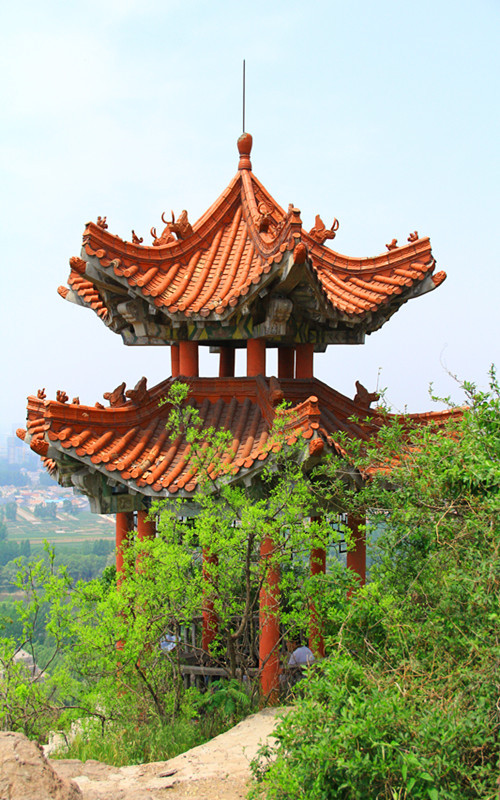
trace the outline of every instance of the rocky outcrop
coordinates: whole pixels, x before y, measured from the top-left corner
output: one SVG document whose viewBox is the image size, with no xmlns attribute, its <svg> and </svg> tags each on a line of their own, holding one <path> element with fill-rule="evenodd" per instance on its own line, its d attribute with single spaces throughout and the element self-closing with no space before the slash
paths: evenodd
<svg viewBox="0 0 500 800">
<path fill-rule="evenodd" d="M 58 776 L 43 754 L 39 746 L 26 738 L 23 734 L 11 732 L 0 732 L 0 800 L 82 800 L 82 793 L 74 782 Z"/>
<path fill-rule="evenodd" d="M 0 800 L 93 800 L 184 800 L 243 800 L 247 795 L 249 781 L 251 777 L 250 762 L 256 755 L 261 743 L 271 743 L 277 718 L 288 709 L 268 708 L 250 716 L 231 729 L 208 742 L 167 761 L 120 767 L 115 767 L 91 760 L 84 762 L 73 759 L 53 760 L 48 762 L 38 746 L 17 733 L 0 733 Z"/>
</svg>

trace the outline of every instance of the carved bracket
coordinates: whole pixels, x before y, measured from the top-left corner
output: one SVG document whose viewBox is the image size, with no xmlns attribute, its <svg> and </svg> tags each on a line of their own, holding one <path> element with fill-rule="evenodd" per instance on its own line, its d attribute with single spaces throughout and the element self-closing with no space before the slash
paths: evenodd
<svg viewBox="0 0 500 800">
<path fill-rule="evenodd" d="M 287 324 L 293 309 L 293 303 L 289 298 L 277 296 L 271 296 L 268 306 L 266 320 L 255 328 L 256 336 L 272 335 L 277 336 L 286 334 Z"/>
</svg>

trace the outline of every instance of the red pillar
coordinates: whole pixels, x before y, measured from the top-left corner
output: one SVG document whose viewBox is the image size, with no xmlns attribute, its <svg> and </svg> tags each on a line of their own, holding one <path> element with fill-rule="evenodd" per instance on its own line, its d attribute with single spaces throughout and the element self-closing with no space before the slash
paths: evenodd
<svg viewBox="0 0 500 800">
<path fill-rule="evenodd" d="M 146 539 L 151 539 L 155 537 L 156 529 L 156 525 L 154 521 L 147 519 L 148 512 L 144 511 L 137 511 L 137 536 L 138 540 L 142 541 Z M 139 553 L 136 558 L 136 571 L 140 571 L 140 565 L 144 555 L 143 553 Z"/>
<path fill-rule="evenodd" d="M 288 379 L 289 378 L 294 379 L 294 374 L 295 350 L 291 347 L 280 347 L 278 349 L 278 378 Z"/>
<path fill-rule="evenodd" d="M 229 345 L 222 345 L 220 348 L 219 377 L 234 377 L 235 365 L 235 348 Z"/>
<path fill-rule="evenodd" d="M 123 564 L 124 560 L 123 555 L 123 551 L 127 538 L 128 533 L 133 530 L 133 514 L 129 512 L 118 512 L 116 515 L 116 566 L 118 583 L 121 583 L 123 568 Z"/>
<path fill-rule="evenodd" d="M 354 549 L 348 550 L 347 555 L 347 567 L 355 571 L 360 579 L 360 585 L 364 585 L 366 580 L 366 547 L 365 532 L 360 530 L 360 526 L 365 524 L 365 519 L 357 518 L 352 515 L 348 515 L 347 524 L 351 531 L 355 546 Z"/>
<path fill-rule="evenodd" d="M 179 344 L 179 374 L 186 377 L 198 377 L 199 372 L 198 349 L 198 343 L 194 341 L 181 341 Z"/>
<path fill-rule="evenodd" d="M 323 658 L 325 655 L 325 650 L 324 639 L 322 633 L 322 621 L 318 617 L 314 604 L 311 604 L 311 618 L 310 627 L 309 646 L 316 656 Z M 326 552 L 324 548 L 316 547 L 311 549 L 310 560 L 310 570 L 312 576 L 326 573 Z"/>
<path fill-rule="evenodd" d="M 170 348 L 171 354 L 171 373 L 172 377 L 176 377 L 180 374 L 179 371 L 179 344 L 171 344 Z"/>
<path fill-rule="evenodd" d="M 279 686 L 279 649 L 280 633 L 279 610 L 279 585 L 280 575 L 278 566 L 272 563 L 274 547 L 272 539 L 267 535 L 262 541 L 260 551 L 261 566 L 264 576 L 259 598 L 260 602 L 259 614 L 260 628 L 259 655 L 259 664 L 261 671 L 261 684 L 262 694 L 272 703 L 276 703 Z"/>
<path fill-rule="evenodd" d="M 116 515 L 115 529 L 116 533 L 116 559 L 117 583 L 118 589 L 123 581 L 123 569 L 124 559 L 123 555 L 129 533 L 134 529 L 133 512 L 118 512 Z M 118 640 L 115 647 L 119 650 L 123 650 L 124 644 L 123 640 Z"/>
<path fill-rule="evenodd" d="M 300 344 L 296 346 L 296 358 L 295 377 L 298 379 L 313 378 L 313 366 L 314 344 L 310 343 L 305 344 Z"/>
<path fill-rule="evenodd" d="M 255 376 L 261 374 L 265 376 L 266 372 L 266 344 L 265 339 L 259 338 L 255 339 L 247 339 L 247 376 Z"/>
<path fill-rule="evenodd" d="M 155 537 L 156 529 L 156 525 L 154 520 L 147 520 L 148 512 L 144 511 L 138 511 L 137 516 L 137 529 L 138 539 L 141 540 L 147 539 Z"/>
<path fill-rule="evenodd" d="M 208 653 L 211 644 L 217 636 L 218 628 L 218 621 L 214 609 L 214 603 L 210 587 L 214 580 L 213 570 L 210 569 L 210 565 L 218 565 L 218 559 L 217 555 L 211 554 L 205 547 L 203 550 L 203 570 L 204 588 L 202 618 L 202 649 Z"/>
</svg>

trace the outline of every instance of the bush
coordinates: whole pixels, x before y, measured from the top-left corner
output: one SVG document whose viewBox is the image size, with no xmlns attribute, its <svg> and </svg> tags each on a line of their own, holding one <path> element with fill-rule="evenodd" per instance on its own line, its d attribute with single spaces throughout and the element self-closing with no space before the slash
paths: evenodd
<svg viewBox="0 0 500 800">
<path fill-rule="evenodd" d="M 261 787 L 269 800 L 300 797 L 306 800 L 364 800 L 371 797 L 386 800 L 456 800 L 460 798 L 497 798 L 500 722 L 500 616 L 497 603 L 500 586 L 500 392 L 493 372 L 489 393 L 466 386 L 469 409 L 446 425 L 413 430 L 396 418 L 369 447 L 345 444 L 350 460 L 364 474 L 377 463 L 382 469 L 359 491 L 344 490 L 343 503 L 369 518 L 370 525 L 385 529 L 378 541 L 378 556 L 371 583 L 354 593 L 350 601 L 339 598 L 327 617 L 332 655 L 306 682 L 303 697 L 278 730 L 277 761 L 264 773 Z M 266 754 L 256 772 L 266 770 Z M 343 490 L 336 482 L 337 497 Z"/>
</svg>

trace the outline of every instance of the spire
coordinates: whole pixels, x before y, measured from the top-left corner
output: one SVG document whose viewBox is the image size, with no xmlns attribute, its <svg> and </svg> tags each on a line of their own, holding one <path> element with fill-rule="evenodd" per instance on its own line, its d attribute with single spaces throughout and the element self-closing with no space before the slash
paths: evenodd
<svg viewBox="0 0 500 800">
<path fill-rule="evenodd" d="M 245 132 L 238 138 L 237 145 L 240 156 L 238 168 L 240 170 L 251 170 L 252 168 L 250 156 L 253 141 L 252 136 L 248 133 Z"/>
</svg>

